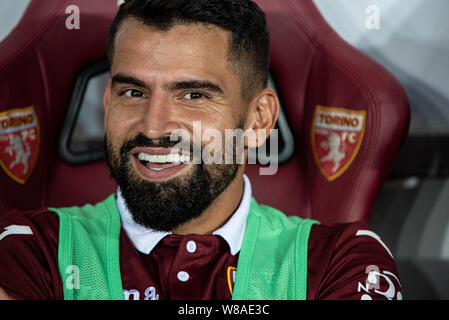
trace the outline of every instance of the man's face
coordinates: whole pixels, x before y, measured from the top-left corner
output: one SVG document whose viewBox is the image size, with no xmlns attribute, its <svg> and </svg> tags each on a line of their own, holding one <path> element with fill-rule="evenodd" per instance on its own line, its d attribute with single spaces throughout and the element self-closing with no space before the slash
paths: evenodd
<svg viewBox="0 0 449 320">
<path fill-rule="evenodd" d="M 179 129 L 187 132 L 193 142 L 193 121 L 201 121 L 201 132 L 210 129 L 217 129 L 224 134 L 225 130 L 244 126 L 247 104 L 242 98 L 240 80 L 237 74 L 232 70 L 228 60 L 230 33 L 219 28 L 200 25 L 179 25 L 166 32 L 158 31 L 133 18 L 127 18 L 121 25 L 117 33 L 111 73 L 112 77 L 105 94 L 105 121 L 107 154 L 112 176 L 117 180 L 128 207 L 137 223 L 158 230 L 168 231 L 199 216 L 234 179 L 239 165 L 180 163 L 166 157 L 164 161 L 146 161 L 173 152 L 172 147 L 177 143 L 168 141 L 170 134 Z M 209 142 L 202 140 L 202 147 Z"/>
</svg>

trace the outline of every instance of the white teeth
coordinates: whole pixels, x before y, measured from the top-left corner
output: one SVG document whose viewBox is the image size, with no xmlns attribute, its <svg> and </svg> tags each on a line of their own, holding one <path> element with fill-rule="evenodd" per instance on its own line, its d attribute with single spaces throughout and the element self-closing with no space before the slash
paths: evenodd
<svg viewBox="0 0 449 320">
<path fill-rule="evenodd" d="M 151 155 L 144 153 L 139 153 L 137 158 L 141 161 L 146 161 L 152 163 L 157 163 L 161 164 L 168 163 L 186 163 L 190 162 L 190 157 L 187 155 L 172 154 L 164 155 Z"/>
<path fill-rule="evenodd" d="M 146 161 L 146 154 L 142 153 L 139 153 L 138 155 L 138 159 L 141 161 Z"/>
<path fill-rule="evenodd" d="M 181 155 L 183 156 L 180 156 L 179 162 L 184 163 L 188 163 L 190 161 L 190 157 L 186 155 Z"/>
</svg>

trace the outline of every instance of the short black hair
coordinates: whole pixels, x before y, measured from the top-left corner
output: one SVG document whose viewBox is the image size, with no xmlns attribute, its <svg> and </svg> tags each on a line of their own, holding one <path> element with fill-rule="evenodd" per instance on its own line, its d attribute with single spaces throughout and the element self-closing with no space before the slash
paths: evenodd
<svg viewBox="0 0 449 320">
<path fill-rule="evenodd" d="M 232 39 L 230 44 L 229 61 L 239 76 L 241 81 L 242 96 L 246 99 L 251 99 L 259 91 L 267 86 L 269 71 L 270 41 L 269 34 L 264 12 L 252 0 L 125 0 L 125 2 L 121 5 L 110 29 L 108 41 L 108 59 L 111 66 L 114 52 L 115 35 L 122 21 L 128 17 L 136 18 L 145 24 L 161 31 L 167 31 L 176 25 L 201 23 L 217 26 L 232 33 Z"/>
</svg>

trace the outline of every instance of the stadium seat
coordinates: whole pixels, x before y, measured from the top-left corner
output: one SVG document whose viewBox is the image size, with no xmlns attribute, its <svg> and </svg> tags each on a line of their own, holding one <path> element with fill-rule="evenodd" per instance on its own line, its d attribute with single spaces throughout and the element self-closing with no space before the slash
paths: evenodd
<svg viewBox="0 0 449 320">
<path fill-rule="evenodd" d="M 263 176 L 259 174 L 260 165 L 249 165 L 247 169 L 256 199 L 260 202 L 275 207 L 288 214 L 317 219 L 324 223 L 345 222 L 359 220 L 368 221 L 375 198 L 390 169 L 408 130 L 410 116 L 407 98 L 401 86 L 384 68 L 342 40 L 324 20 L 312 0 L 255 0 L 266 13 L 272 39 L 272 53 L 271 70 L 295 142 L 292 156 L 280 165 L 275 175 Z M 78 205 L 100 201 L 116 190 L 104 161 L 75 165 L 66 162 L 58 151 L 66 116 L 76 90 L 78 76 L 87 66 L 103 61 L 106 57 L 106 41 L 108 28 L 117 10 L 117 1 L 65 0 L 32 0 L 20 23 L 0 45 L 0 165 L 0 204 L 5 208 L 26 209 Z M 66 8 L 71 5 L 79 6 L 81 17 L 79 29 L 68 29 Z"/>
<path fill-rule="evenodd" d="M 105 59 L 106 53 L 108 29 L 117 11 L 117 0 L 100 1 L 82 0 L 32 0 L 18 25 L 0 45 L 0 116 L 9 111 L 10 118 L 15 117 L 11 110 L 33 107 L 38 121 L 37 125 L 32 123 L 36 128 L 36 139 L 24 141 L 30 148 L 28 171 L 29 176 L 23 176 L 22 165 L 16 165 L 12 170 L 8 168 L 15 153 L 6 153 L 3 145 L 9 143 L 0 137 L 0 154 L 2 166 L 8 170 L 0 170 L 0 200 L 4 208 L 31 209 L 49 206 L 63 206 L 88 202 L 95 202 L 114 191 L 114 185 L 109 177 L 105 163 L 93 163 L 82 166 L 75 166 L 64 163 L 58 153 L 59 137 L 73 92 L 78 74 L 88 65 Z M 78 6 L 80 15 L 79 28 L 68 28 L 66 22 L 70 24 L 73 5 Z"/>
<path fill-rule="evenodd" d="M 408 132 L 410 121 L 410 111 L 407 97 L 402 87 L 394 77 L 380 65 L 344 41 L 326 22 L 312 0 L 255 0 L 266 13 L 271 35 L 271 71 L 275 79 L 287 118 L 295 139 L 295 152 L 289 162 L 279 167 L 278 174 L 271 176 L 259 176 L 257 166 L 249 166 L 247 172 L 252 182 L 255 195 L 262 202 L 279 209 L 287 214 L 316 219 L 324 223 L 363 221 L 368 222 L 377 193 L 388 175 L 399 150 Z M 352 128 L 344 122 L 364 119 L 364 127 Z"/>
</svg>

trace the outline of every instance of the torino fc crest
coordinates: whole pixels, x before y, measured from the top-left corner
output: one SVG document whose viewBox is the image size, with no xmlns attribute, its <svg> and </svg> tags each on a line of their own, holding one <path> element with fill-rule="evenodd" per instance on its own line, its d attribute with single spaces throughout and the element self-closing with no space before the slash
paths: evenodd
<svg viewBox="0 0 449 320">
<path fill-rule="evenodd" d="M 313 152 L 315 160 L 321 172 L 329 181 L 333 181 L 343 174 L 349 167 L 355 158 L 361 145 L 364 134 L 366 119 L 366 111 L 356 111 L 340 108 L 332 108 L 317 106 L 312 124 L 312 131 L 311 135 Z"/>
<path fill-rule="evenodd" d="M 39 126 L 37 116 L 34 107 L 32 106 L 27 108 L 10 110 L 0 113 L 0 165 L 10 177 L 20 184 L 24 184 L 31 174 L 37 159 L 39 147 Z"/>
</svg>

